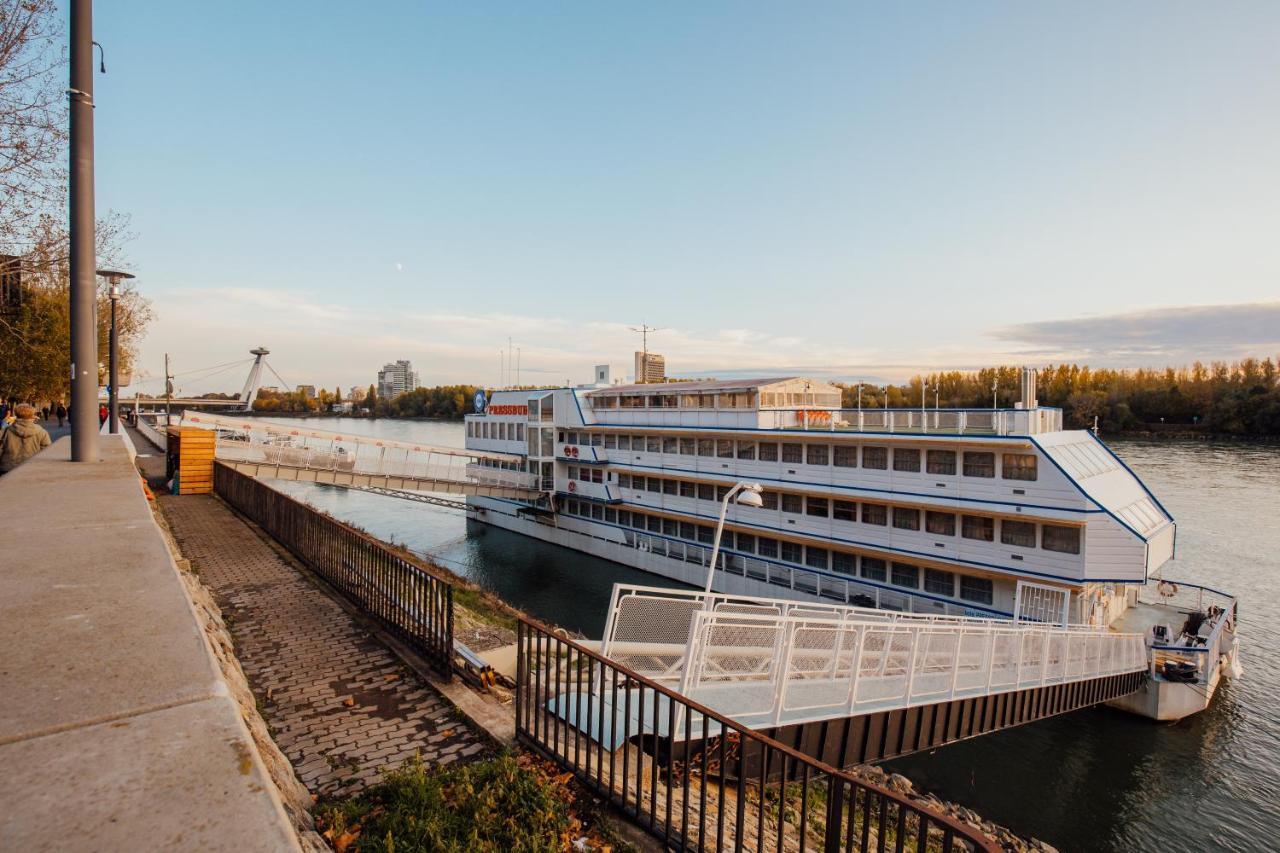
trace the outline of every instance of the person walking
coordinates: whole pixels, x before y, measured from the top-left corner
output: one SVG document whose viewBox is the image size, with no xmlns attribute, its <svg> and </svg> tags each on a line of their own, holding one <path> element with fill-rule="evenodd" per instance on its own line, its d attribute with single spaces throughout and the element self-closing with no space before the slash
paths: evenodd
<svg viewBox="0 0 1280 853">
<path fill-rule="evenodd" d="M 47 404 L 40 409 L 41 416 L 41 420 L 48 423 L 50 415 L 50 408 Z"/>
<path fill-rule="evenodd" d="M 16 409 L 17 420 L 0 434 L 0 473 L 4 475 L 51 444 L 50 437 L 46 430 L 35 422 L 36 412 L 35 408 L 28 404 L 19 404 Z"/>
<path fill-rule="evenodd" d="M 99 411 L 100 427 L 106 422 L 108 415 L 108 408 L 104 405 L 100 405 Z"/>
<path fill-rule="evenodd" d="M 67 416 L 67 409 L 63 403 L 59 402 L 56 407 L 55 413 L 58 420 L 58 425 L 60 428 L 64 426 L 64 423 Z"/>
</svg>

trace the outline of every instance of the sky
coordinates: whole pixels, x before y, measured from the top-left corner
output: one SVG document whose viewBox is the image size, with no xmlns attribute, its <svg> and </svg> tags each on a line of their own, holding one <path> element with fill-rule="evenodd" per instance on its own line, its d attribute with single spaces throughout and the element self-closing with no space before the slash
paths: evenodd
<svg viewBox="0 0 1280 853">
<path fill-rule="evenodd" d="M 523 383 L 585 382 L 598 362 L 628 374 L 641 323 L 660 328 L 649 340 L 678 376 L 804 373 L 834 379 L 900 379 L 922 370 L 1078 359 L 1099 366 L 1136 366 L 1280 354 L 1280 10 L 1278 2 L 600 3 L 167 3 L 118 0 L 96 4 L 95 37 L 105 45 L 108 74 L 96 78 L 97 206 L 132 216 L 128 260 L 158 316 L 141 348 L 141 389 L 158 386 L 166 351 L 191 392 L 238 389 L 250 347 L 265 345 L 286 382 L 348 387 L 372 382 L 382 363 L 408 357 L 425 383 L 501 383 L 502 349 L 518 347 Z M 198 380 L 204 368 L 226 364 L 227 372 Z"/>
</svg>

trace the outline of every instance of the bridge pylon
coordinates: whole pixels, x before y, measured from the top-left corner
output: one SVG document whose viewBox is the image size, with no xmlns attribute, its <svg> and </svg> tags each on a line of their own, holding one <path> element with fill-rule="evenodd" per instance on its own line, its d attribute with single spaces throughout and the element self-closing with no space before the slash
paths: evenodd
<svg viewBox="0 0 1280 853">
<path fill-rule="evenodd" d="M 240 398 L 243 402 L 241 411 L 251 411 L 255 399 L 261 383 L 261 374 L 265 359 L 269 352 L 267 348 L 260 346 L 249 351 L 255 357 L 242 392 Z"/>
</svg>

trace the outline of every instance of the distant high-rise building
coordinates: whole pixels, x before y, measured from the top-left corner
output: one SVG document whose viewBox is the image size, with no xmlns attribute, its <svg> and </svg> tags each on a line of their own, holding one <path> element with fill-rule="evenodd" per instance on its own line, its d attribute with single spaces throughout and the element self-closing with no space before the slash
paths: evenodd
<svg viewBox="0 0 1280 853">
<path fill-rule="evenodd" d="M 594 366 L 595 380 L 595 384 L 608 386 L 610 382 L 610 366 L 606 364 Z"/>
<path fill-rule="evenodd" d="M 635 372 L 635 382 L 639 383 L 654 382 L 661 382 L 665 380 L 665 360 L 663 356 L 652 352 L 646 353 L 637 350 L 634 354 Z"/>
<path fill-rule="evenodd" d="M 418 375 L 413 369 L 411 363 L 406 360 L 399 360 L 387 364 L 378 372 L 377 389 L 379 398 L 390 399 L 400 394 L 418 387 Z"/>
</svg>

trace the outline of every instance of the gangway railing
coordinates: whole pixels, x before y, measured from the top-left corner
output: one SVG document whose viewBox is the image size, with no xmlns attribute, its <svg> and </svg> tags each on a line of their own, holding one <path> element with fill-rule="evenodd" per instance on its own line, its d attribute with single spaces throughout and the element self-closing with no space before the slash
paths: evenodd
<svg viewBox="0 0 1280 853">
<path fill-rule="evenodd" d="M 517 495 L 536 496 L 540 484 L 537 475 L 523 470 L 524 458 L 517 455 L 440 446 L 276 424 L 250 418 L 234 418 L 184 410 L 181 424 L 217 431 L 215 456 L 222 461 L 332 474 L 323 481 L 335 484 L 379 485 L 367 479 L 392 477 L 407 481 L 400 488 L 430 490 L 434 487 L 460 492 L 506 489 Z"/>
<path fill-rule="evenodd" d="M 1067 683 L 1146 670 L 1148 661 L 1143 635 L 1116 633 L 1090 626 L 1017 623 L 1007 620 L 907 614 L 802 602 L 631 587 L 616 589 L 602 648 L 602 654 L 748 726 L 766 728 Z"/>
</svg>

